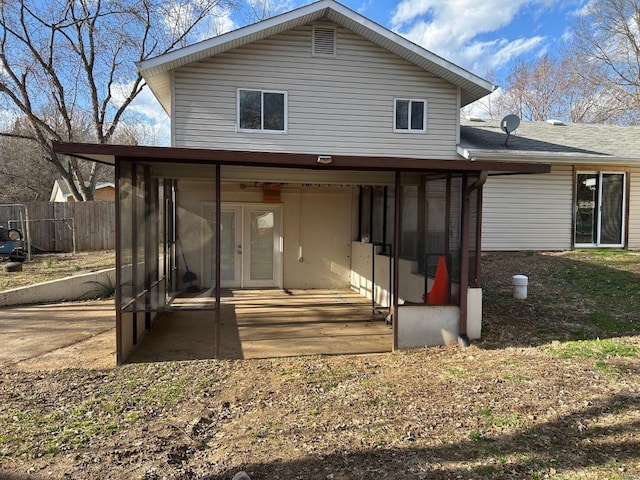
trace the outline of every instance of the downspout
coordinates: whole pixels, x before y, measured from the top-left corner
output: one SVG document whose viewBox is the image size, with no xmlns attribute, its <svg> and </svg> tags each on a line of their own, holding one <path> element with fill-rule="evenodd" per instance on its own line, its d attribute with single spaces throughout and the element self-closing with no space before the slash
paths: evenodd
<svg viewBox="0 0 640 480">
<path fill-rule="evenodd" d="M 462 346 L 466 347 L 470 345 L 470 341 L 467 332 L 468 305 L 469 248 L 470 213 L 469 215 L 471 193 L 484 185 L 488 177 L 488 171 L 481 171 L 477 180 L 470 185 L 466 186 L 467 172 L 464 177 L 462 210 L 461 221 L 461 237 L 460 270 L 460 315 L 458 343 Z"/>
</svg>

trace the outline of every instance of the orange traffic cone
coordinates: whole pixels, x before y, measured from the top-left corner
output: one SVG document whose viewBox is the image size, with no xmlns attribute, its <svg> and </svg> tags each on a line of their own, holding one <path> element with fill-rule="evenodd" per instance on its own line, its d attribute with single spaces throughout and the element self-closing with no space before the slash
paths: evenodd
<svg viewBox="0 0 640 480">
<path fill-rule="evenodd" d="M 444 256 L 440 256 L 437 267 L 433 285 L 431 290 L 427 296 L 427 304 L 436 305 L 449 304 L 449 279 L 447 267 Z"/>
</svg>

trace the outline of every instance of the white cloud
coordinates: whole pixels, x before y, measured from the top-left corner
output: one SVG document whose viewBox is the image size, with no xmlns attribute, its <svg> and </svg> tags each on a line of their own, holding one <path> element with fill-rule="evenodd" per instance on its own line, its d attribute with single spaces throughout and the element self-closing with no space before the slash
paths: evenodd
<svg viewBox="0 0 640 480">
<path fill-rule="evenodd" d="M 203 40 L 232 31 L 238 28 L 238 26 L 232 18 L 232 14 L 230 10 L 217 8 L 212 12 L 212 14 L 206 22 L 205 22 L 200 30 L 199 40 Z"/>
<path fill-rule="evenodd" d="M 170 121 L 168 116 L 159 103 L 149 88 L 145 86 L 141 92 L 136 97 L 132 103 L 127 107 L 126 114 L 123 118 L 123 123 L 133 128 L 137 132 L 140 143 L 166 146 L 170 144 Z M 112 88 L 111 92 L 113 97 L 114 104 L 118 106 L 122 105 L 132 86 L 132 82 L 121 84 L 115 84 Z"/>
<path fill-rule="evenodd" d="M 391 21 L 392 28 L 416 43 L 441 56 L 481 75 L 492 69 L 499 69 L 516 56 L 528 53 L 544 45 L 545 37 L 539 36 L 528 37 L 524 36 L 514 39 L 501 38 L 491 41 L 481 41 L 478 36 L 487 33 L 496 32 L 508 25 L 526 8 L 535 7 L 548 7 L 558 0 L 511 0 L 489 1 L 467 0 L 402 0 L 395 9 Z"/>
<path fill-rule="evenodd" d="M 499 114 L 496 108 L 496 104 L 504 94 L 503 88 L 499 88 L 490 94 L 463 108 L 461 112 L 462 115 L 472 117 L 476 117 L 488 119 L 489 118 L 496 118 Z"/>
<path fill-rule="evenodd" d="M 0 131 L 5 131 L 10 130 L 18 116 L 15 112 L 7 109 L 0 109 Z"/>
</svg>

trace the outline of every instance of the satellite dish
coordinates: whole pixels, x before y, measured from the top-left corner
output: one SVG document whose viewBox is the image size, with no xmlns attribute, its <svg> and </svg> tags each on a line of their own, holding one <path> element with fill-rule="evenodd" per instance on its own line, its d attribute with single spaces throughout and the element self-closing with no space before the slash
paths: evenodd
<svg viewBox="0 0 640 480">
<path fill-rule="evenodd" d="M 502 129 L 507 135 L 505 142 L 505 146 L 507 146 L 507 143 L 512 133 L 517 129 L 520 124 L 520 119 L 516 114 L 511 114 L 504 117 L 501 122 L 500 125 Z"/>
<path fill-rule="evenodd" d="M 516 114 L 511 114 L 504 117 L 501 122 L 501 128 L 509 135 L 518 128 L 520 123 L 520 119 Z"/>
</svg>

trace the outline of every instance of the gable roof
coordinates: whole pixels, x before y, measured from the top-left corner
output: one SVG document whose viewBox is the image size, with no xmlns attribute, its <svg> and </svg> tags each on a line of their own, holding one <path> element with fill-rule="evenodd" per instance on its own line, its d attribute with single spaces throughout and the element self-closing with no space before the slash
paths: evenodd
<svg viewBox="0 0 640 480">
<path fill-rule="evenodd" d="M 594 124 L 552 124 L 555 122 L 530 122 L 522 121 L 505 146 L 506 134 L 501 128 L 499 120 L 472 121 L 461 119 L 459 152 L 466 158 L 512 160 L 522 159 L 528 161 L 536 160 L 563 163 L 579 162 L 584 163 L 604 163 L 617 164 L 640 163 L 640 127 Z"/>
<path fill-rule="evenodd" d="M 460 87 L 462 107 L 492 92 L 495 87 L 491 83 L 429 51 L 333 0 L 321 0 L 314 3 L 230 32 L 138 63 L 138 70 L 167 113 L 171 115 L 170 82 L 170 72 L 179 67 L 202 60 L 251 43 L 321 19 L 329 20 L 353 32 L 408 61 Z"/>
</svg>

